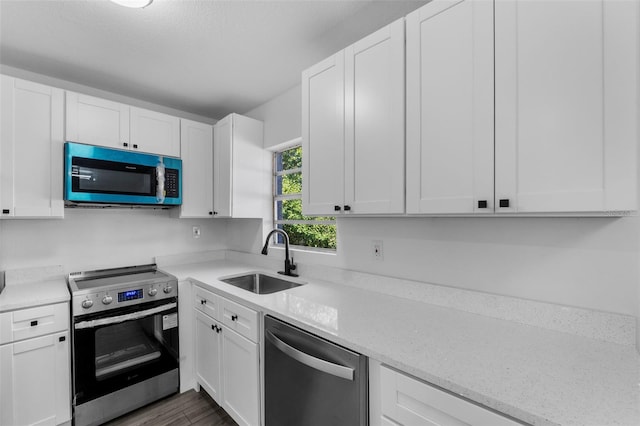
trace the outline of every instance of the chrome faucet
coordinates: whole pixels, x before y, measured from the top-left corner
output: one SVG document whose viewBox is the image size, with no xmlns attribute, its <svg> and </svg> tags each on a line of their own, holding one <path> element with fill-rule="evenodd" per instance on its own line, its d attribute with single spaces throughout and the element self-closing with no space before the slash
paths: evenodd
<svg viewBox="0 0 640 426">
<path fill-rule="evenodd" d="M 287 233 L 283 230 L 276 228 L 269 232 L 266 238 L 266 240 L 261 253 L 266 256 L 268 253 L 269 240 L 274 233 L 278 233 L 284 236 L 285 244 L 285 252 L 284 271 L 278 271 L 278 273 L 289 276 L 297 277 L 298 274 L 291 272 L 297 268 L 293 261 L 293 257 L 289 258 L 289 237 Z"/>
</svg>

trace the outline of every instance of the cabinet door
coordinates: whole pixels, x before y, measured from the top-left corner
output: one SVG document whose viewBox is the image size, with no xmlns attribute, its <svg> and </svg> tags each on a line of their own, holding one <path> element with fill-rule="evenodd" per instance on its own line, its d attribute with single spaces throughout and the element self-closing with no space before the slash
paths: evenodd
<svg viewBox="0 0 640 426">
<path fill-rule="evenodd" d="M 407 16 L 407 152 L 406 161 L 407 213 L 493 213 L 493 146 L 494 142 L 493 67 L 493 0 L 435 0 Z"/>
<path fill-rule="evenodd" d="M 129 106 L 123 104 L 94 97 L 66 91 L 66 140 L 76 142 L 122 149 L 129 149 Z"/>
<path fill-rule="evenodd" d="M 150 153 L 175 157 L 180 157 L 180 119 L 176 117 L 161 113 L 134 107 L 130 107 L 130 148 L 133 150 Z"/>
<path fill-rule="evenodd" d="M 348 47 L 344 50 L 345 70 L 345 185 L 344 204 L 349 205 L 353 214 L 380 213 L 404 213 L 405 152 L 404 77 L 404 19 L 400 19 Z M 328 166 L 328 171 L 334 172 L 334 168 Z"/>
<path fill-rule="evenodd" d="M 182 196 L 183 202 L 180 208 L 180 217 L 184 218 L 195 217 L 212 217 L 213 213 L 213 129 L 210 125 L 182 119 L 181 124 L 181 155 L 183 166 L 183 192 Z"/>
<path fill-rule="evenodd" d="M 496 201 L 505 200 L 503 208 L 495 207 L 498 212 L 570 212 L 636 209 L 637 121 L 638 1 L 579 1 L 563 0 L 544 2 L 514 0 L 495 2 L 496 160 L 495 168 L 496 184 L 495 191 Z"/>
<path fill-rule="evenodd" d="M 64 216 L 63 193 L 63 147 L 64 99 L 62 90 L 2 75 L 1 79 L 0 154 L 0 207 L 2 211 L 1 217 L 39 218 Z"/>
<path fill-rule="evenodd" d="M 65 331 L 16 343 L 0 346 L 0 425 L 57 425 L 71 420 L 71 415 L 69 332 Z"/>
<path fill-rule="evenodd" d="M 518 426 L 518 423 L 482 407 L 469 402 L 405 375 L 381 366 L 380 371 L 381 386 L 383 425 L 426 426 L 466 426 L 470 425 L 505 426 Z"/>
<path fill-rule="evenodd" d="M 217 217 L 231 217 L 232 202 L 231 198 L 232 192 L 232 159 L 233 127 L 232 116 L 228 116 L 218 122 L 214 127 L 214 151 L 213 155 L 214 167 L 214 177 L 213 182 L 214 188 L 213 195 L 214 215 Z"/>
<path fill-rule="evenodd" d="M 333 215 L 340 212 L 335 210 L 344 208 L 344 52 L 341 52 L 302 72 L 302 118 L 303 182 L 303 213 L 307 215 Z"/>
<path fill-rule="evenodd" d="M 195 317 L 195 372 L 197 381 L 216 402 L 221 403 L 221 356 L 222 352 L 221 341 L 221 333 L 217 331 L 216 327 L 220 328 L 219 323 L 198 311 L 194 309 Z"/>
<path fill-rule="evenodd" d="M 240 426 L 258 425 L 260 416 L 259 405 L 258 345 L 226 328 L 223 331 L 223 385 L 224 390 L 222 406 Z"/>
</svg>

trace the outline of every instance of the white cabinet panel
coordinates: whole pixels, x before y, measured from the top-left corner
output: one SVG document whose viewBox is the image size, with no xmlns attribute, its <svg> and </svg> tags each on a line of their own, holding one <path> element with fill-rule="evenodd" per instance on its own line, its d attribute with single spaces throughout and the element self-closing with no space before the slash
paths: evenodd
<svg viewBox="0 0 640 426">
<path fill-rule="evenodd" d="M 311 215 L 332 215 L 344 213 L 365 214 L 404 213 L 404 20 L 400 19 L 306 70 L 302 74 L 302 138 L 303 160 L 303 213 Z"/>
<path fill-rule="evenodd" d="M 0 217 L 31 218 L 64 217 L 63 195 L 63 148 L 64 99 L 62 90 L 2 75 L 1 79 L 0 120 L 0 207 L 2 211 Z"/>
<path fill-rule="evenodd" d="M 303 210 L 304 214 L 329 215 L 334 214 L 336 206 L 342 210 L 344 202 L 344 51 L 331 57 L 302 72 L 302 108 L 303 194 Z"/>
<path fill-rule="evenodd" d="M 250 218 L 261 218 L 271 210 L 272 194 L 272 179 L 269 153 L 263 149 L 263 122 L 236 114 L 230 114 L 214 125 L 214 217 Z"/>
<path fill-rule="evenodd" d="M 180 140 L 183 175 L 183 185 L 182 204 L 180 208 L 180 218 L 212 217 L 213 211 L 213 126 L 184 119 L 181 122 L 181 136 Z"/>
<path fill-rule="evenodd" d="M 213 195 L 214 215 L 221 217 L 230 217 L 232 206 L 232 145 L 233 141 L 232 130 L 232 118 L 220 120 L 214 127 L 214 149 L 213 158 L 214 170 L 213 187 L 214 185 Z"/>
<path fill-rule="evenodd" d="M 180 119 L 166 114 L 139 108 L 130 107 L 130 144 L 132 149 L 144 152 L 176 157 L 180 157 Z"/>
<path fill-rule="evenodd" d="M 224 390 L 222 407 L 242 426 L 258 425 L 260 416 L 259 399 L 258 345 L 250 341 L 236 333 L 225 328 L 222 333 L 223 347 L 223 357 L 224 363 L 223 374 Z"/>
<path fill-rule="evenodd" d="M 216 327 L 220 327 L 220 324 L 201 312 L 195 310 L 195 367 L 196 379 L 198 382 L 215 401 L 221 401 L 222 345 L 221 334 Z"/>
<path fill-rule="evenodd" d="M 493 213 L 493 146 L 494 142 L 493 119 L 493 2 L 485 0 L 466 0 L 460 1 L 436 0 L 407 16 L 407 213 Z"/>
<path fill-rule="evenodd" d="M 227 411 L 239 425 L 256 426 L 260 424 L 260 380 L 259 371 L 260 355 L 258 342 L 259 320 L 257 312 L 215 294 L 196 285 L 194 289 L 195 341 L 195 373 L 197 382 L 211 395 L 213 399 Z M 221 320 L 215 320 L 202 312 L 206 309 L 214 315 L 218 315 Z M 215 300 L 216 309 L 211 311 L 211 300 Z"/>
<path fill-rule="evenodd" d="M 127 149 L 129 145 L 129 128 L 130 122 L 129 107 L 123 104 L 90 96 L 66 91 L 66 139 L 70 141 L 122 149 Z"/>
<path fill-rule="evenodd" d="M 150 153 L 175 157 L 180 157 L 180 119 L 169 115 L 95 97 L 66 91 L 66 140 L 75 142 Z"/>
<path fill-rule="evenodd" d="M 221 319 L 222 323 L 232 330 L 249 339 L 254 342 L 258 342 L 259 330 L 259 326 L 258 313 L 255 311 L 225 298 L 221 298 Z"/>
<path fill-rule="evenodd" d="M 350 206 L 353 213 L 381 214 L 404 213 L 405 152 L 404 89 L 405 80 L 404 53 L 404 20 L 400 19 L 350 46 L 344 50 L 345 62 L 345 204 Z"/>
<path fill-rule="evenodd" d="M 496 149 L 496 200 L 509 200 L 509 206 L 495 209 L 499 212 L 566 212 L 632 210 L 636 208 L 637 115 L 638 41 L 638 3 L 634 1 L 623 2 L 566 0 L 549 2 L 513 1 L 495 3 Z"/>
<path fill-rule="evenodd" d="M 194 286 L 194 308 L 219 321 L 221 319 L 220 308 L 220 298 L 215 294 L 198 286 Z"/>
<path fill-rule="evenodd" d="M 520 424 L 503 416 L 438 389 L 425 383 L 385 367 L 380 366 L 380 378 L 382 409 L 382 424 L 410 426 L 466 426 L 470 425 L 483 426 L 515 426 Z"/>
<path fill-rule="evenodd" d="M 69 310 L 68 303 L 55 304 L 2 313 L 0 317 L 0 425 L 58 425 L 71 421 L 71 374 L 70 367 Z"/>
</svg>

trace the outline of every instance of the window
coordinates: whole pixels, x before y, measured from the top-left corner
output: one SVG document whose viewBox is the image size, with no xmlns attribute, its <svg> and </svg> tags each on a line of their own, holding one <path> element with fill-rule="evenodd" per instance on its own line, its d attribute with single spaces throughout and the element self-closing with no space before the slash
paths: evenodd
<svg viewBox="0 0 640 426">
<path fill-rule="evenodd" d="M 336 223 L 334 217 L 316 217 L 302 216 L 302 149 L 300 145 L 274 153 L 274 226 L 285 231 L 289 236 L 291 245 L 328 249 L 336 250 Z M 283 244 L 285 239 L 278 233 L 276 239 L 276 244 Z"/>
</svg>

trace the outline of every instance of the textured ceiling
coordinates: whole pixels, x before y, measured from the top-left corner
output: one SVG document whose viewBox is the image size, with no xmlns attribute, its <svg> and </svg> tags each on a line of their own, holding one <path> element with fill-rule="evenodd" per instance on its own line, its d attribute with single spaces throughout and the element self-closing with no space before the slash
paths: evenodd
<svg viewBox="0 0 640 426">
<path fill-rule="evenodd" d="M 131 9 L 118 6 L 107 0 L 0 0 L 0 63 L 6 65 L 213 118 L 220 118 L 231 112 L 246 112 L 298 84 L 302 70 L 427 2 L 423 1 L 337 0 L 324 1 L 306 0 L 271 1 L 221 0 L 157 0 L 145 9 Z"/>
</svg>

